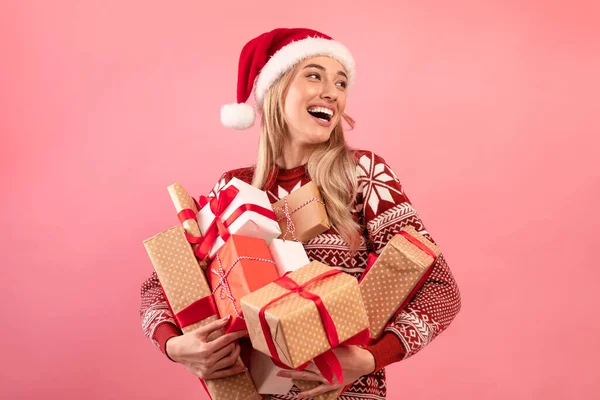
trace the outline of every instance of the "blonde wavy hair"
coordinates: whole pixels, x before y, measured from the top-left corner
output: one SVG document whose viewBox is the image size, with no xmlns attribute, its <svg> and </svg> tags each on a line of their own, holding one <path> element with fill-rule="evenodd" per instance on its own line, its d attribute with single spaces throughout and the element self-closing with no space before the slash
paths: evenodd
<svg viewBox="0 0 600 400">
<path fill-rule="evenodd" d="M 342 123 L 344 119 L 353 129 L 355 121 L 344 113 L 342 118 L 334 128 L 328 141 L 316 145 L 308 159 L 307 166 L 308 173 L 311 179 L 319 188 L 324 201 L 331 224 L 348 244 L 352 255 L 355 253 L 360 244 L 361 229 L 351 212 L 353 208 L 357 190 L 356 164 L 352 150 L 346 144 Z M 298 66 L 282 76 L 278 81 L 274 83 L 265 96 L 262 109 L 261 130 L 257 162 L 255 166 L 252 185 L 263 190 L 277 168 L 276 162 L 283 154 L 283 144 L 288 131 L 284 115 L 285 96 Z"/>
</svg>

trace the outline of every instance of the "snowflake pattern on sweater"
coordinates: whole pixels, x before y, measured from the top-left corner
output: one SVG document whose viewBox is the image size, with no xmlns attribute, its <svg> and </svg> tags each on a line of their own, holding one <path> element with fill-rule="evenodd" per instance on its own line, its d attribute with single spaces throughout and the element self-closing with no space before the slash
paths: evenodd
<svg viewBox="0 0 600 400">
<path fill-rule="evenodd" d="M 317 260 L 359 278 L 366 267 L 369 252 L 380 253 L 391 238 L 406 225 L 411 225 L 420 233 L 435 243 L 404 192 L 399 179 L 383 158 L 370 151 L 355 151 L 358 185 L 358 193 L 353 210 L 364 231 L 357 253 L 352 257 L 347 243 L 334 228 L 308 241 L 304 246 L 310 260 Z M 461 306 L 459 290 L 442 253 L 437 259 L 430 275 L 416 295 L 394 319 L 388 322 L 385 333 L 380 342 L 368 347 L 375 357 L 377 367 L 375 372 L 356 381 L 340 399 L 344 400 L 365 399 L 378 400 L 386 398 L 385 366 L 397 361 L 409 358 L 421 350 L 448 327 L 459 311 Z M 158 332 L 175 321 L 167 306 L 155 273 L 142 285 L 142 305 L 140 311 L 144 333 L 158 347 L 164 352 L 164 342 L 170 336 Z M 273 183 L 265 189 L 272 204 L 310 181 L 304 165 L 290 170 L 281 170 Z M 208 196 L 213 198 L 234 176 L 250 184 L 253 172 L 250 167 L 226 172 L 217 182 Z M 295 385 L 290 393 L 271 397 L 278 400 L 294 399 L 299 390 Z"/>
</svg>

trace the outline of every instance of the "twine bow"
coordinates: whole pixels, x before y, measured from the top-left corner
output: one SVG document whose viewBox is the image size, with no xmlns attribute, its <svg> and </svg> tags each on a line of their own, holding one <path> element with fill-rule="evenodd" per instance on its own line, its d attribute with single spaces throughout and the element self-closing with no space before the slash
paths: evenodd
<svg viewBox="0 0 600 400">
<path fill-rule="evenodd" d="M 230 299 L 229 300 L 237 318 L 243 319 L 242 312 L 236 307 L 236 300 L 232 292 L 227 278 L 232 269 L 242 260 L 250 260 L 271 263 L 271 264 L 275 263 L 271 260 L 263 258 L 247 256 L 240 256 L 234 260 L 230 266 L 226 269 L 224 269 L 218 252 L 215 258 L 219 266 L 215 269 L 211 269 L 211 272 L 219 278 L 219 282 L 215 286 L 212 292 L 213 296 L 220 288 L 219 295 L 220 300 Z"/>
</svg>

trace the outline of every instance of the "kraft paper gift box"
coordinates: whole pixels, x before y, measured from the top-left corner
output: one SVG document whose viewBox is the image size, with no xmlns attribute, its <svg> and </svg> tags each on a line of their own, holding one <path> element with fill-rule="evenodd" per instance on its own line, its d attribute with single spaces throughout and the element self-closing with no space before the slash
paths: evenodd
<svg viewBox="0 0 600 400">
<path fill-rule="evenodd" d="M 271 240 L 280 236 L 281 232 L 276 216 L 265 192 L 254 187 L 237 178 L 232 178 L 217 194 L 215 198 L 200 197 L 201 208 L 197 215 L 197 220 L 205 242 L 200 246 L 210 259 L 214 259 L 217 252 L 225 243 L 229 234 L 234 234 L 265 239 L 268 245 Z"/>
<path fill-rule="evenodd" d="M 230 315 L 231 319 L 226 329 L 227 333 L 246 329 L 246 325 L 240 305 L 240 300 L 243 296 L 264 286 L 276 280 L 279 276 L 266 243 L 264 239 L 232 234 L 224 246 L 220 248 L 215 259 L 210 264 L 206 272 L 220 316 Z"/>
<path fill-rule="evenodd" d="M 330 229 L 330 222 L 318 187 L 315 183 L 311 181 L 275 203 L 272 206 L 276 214 L 280 226 L 281 234 L 280 238 L 300 241 L 305 242 Z"/>
<path fill-rule="evenodd" d="M 276 266 L 279 276 L 283 276 L 287 272 L 292 272 L 306 265 L 310 262 L 302 243 L 289 240 L 273 239 L 269 247 L 270 252 Z"/>
<path fill-rule="evenodd" d="M 388 242 L 382 252 L 360 278 L 359 285 L 364 301 L 369 319 L 370 334 L 372 339 L 378 338 L 382 333 L 386 325 L 394 315 L 404 307 L 422 286 L 429 275 L 436 258 L 441 254 L 440 249 L 411 226 L 405 227 Z"/>
<path fill-rule="evenodd" d="M 175 182 L 167 187 L 168 192 L 177 212 L 178 217 L 185 231 L 186 236 L 191 245 L 195 252 L 198 246 L 197 242 L 200 240 L 201 234 L 196 218 L 199 208 L 197 203 L 181 183 Z M 200 259 L 200 266 L 205 270 L 208 264 L 204 261 Z"/>
<path fill-rule="evenodd" d="M 298 368 L 331 349 L 331 335 L 337 332 L 339 344 L 352 340 L 368 330 L 368 320 L 356 278 L 317 261 L 313 261 L 305 266 L 284 276 L 260 289 L 242 297 L 241 303 L 252 345 L 255 349 L 292 368 Z M 323 321 L 323 317 L 315 302 L 304 297 L 296 290 L 285 289 L 280 283 L 287 280 L 288 284 L 300 286 L 307 296 L 318 296 L 331 319 Z M 264 317 L 263 321 L 268 329 L 263 333 L 260 314 L 263 307 Z"/>
<path fill-rule="evenodd" d="M 312 397 L 312 399 L 317 400 L 333 400 L 338 398 L 344 392 L 346 388 L 339 388 L 333 391 Z M 305 381 L 293 379 L 293 383 L 302 391 L 307 391 L 315 388 L 320 385 L 320 382 L 310 381 L 305 380 Z"/>
<path fill-rule="evenodd" d="M 195 257 L 192 248 L 186 238 L 184 229 L 181 225 L 177 225 L 150 238 L 146 239 L 143 243 L 157 274 L 170 308 L 176 317 L 177 323 L 183 332 L 186 333 L 215 321 L 219 318 L 216 311 L 208 282 Z M 257 400 L 261 399 L 254 386 L 249 372 L 246 371 L 229 377 L 209 380 L 204 381 L 205 388 L 213 400 Z M 235 365 L 244 365 L 239 357 Z"/>
</svg>

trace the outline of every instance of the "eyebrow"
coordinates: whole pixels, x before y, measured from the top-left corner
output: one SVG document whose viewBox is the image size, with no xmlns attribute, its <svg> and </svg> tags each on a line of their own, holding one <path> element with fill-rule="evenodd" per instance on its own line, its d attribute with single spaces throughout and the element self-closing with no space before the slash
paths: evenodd
<svg viewBox="0 0 600 400">
<path fill-rule="evenodd" d="M 327 69 L 322 66 L 317 64 L 308 64 L 310 65 L 306 65 L 303 69 L 311 68 L 315 68 L 323 71 L 327 71 L 325 70 Z M 338 71 L 338 73 L 337 74 L 342 76 L 348 79 L 347 74 L 342 71 Z"/>
</svg>

